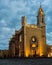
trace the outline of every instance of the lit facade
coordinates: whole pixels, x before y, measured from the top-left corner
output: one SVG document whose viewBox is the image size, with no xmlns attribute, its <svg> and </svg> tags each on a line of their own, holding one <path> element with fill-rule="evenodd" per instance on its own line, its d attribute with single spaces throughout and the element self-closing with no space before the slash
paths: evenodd
<svg viewBox="0 0 52 65">
<path fill-rule="evenodd" d="M 24 15 L 22 18 L 22 26 L 20 30 L 19 31 L 15 31 L 15 33 L 11 39 L 10 38 L 9 47 L 9 56 L 12 57 L 31 57 L 40 56 L 41 57 L 46 56 L 47 58 L 48 54 L 47 51 L 48 53 L 47 48 L 48 50 L 47 46 L 48 47 L 46 43 L 46 25 L 44 19 L 45 15 L 43 10 L 41 6 L 40 7 L 38 11 L 37 18 L 37 24 L 36 25 L 34 24 L 27 24 L 26 22 L 26 18 Z M 52 51 L 51 50 L 51 52 L 52 52 Z"/>
</svg>

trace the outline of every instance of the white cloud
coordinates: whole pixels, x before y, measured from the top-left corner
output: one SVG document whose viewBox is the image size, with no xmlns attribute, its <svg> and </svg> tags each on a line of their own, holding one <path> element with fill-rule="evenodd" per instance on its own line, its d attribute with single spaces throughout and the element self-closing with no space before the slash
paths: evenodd
<svg viewBox="0 0 52 65">
<path fill-rule="evenodd" d="M 16 16 L 17 14 L 18 16 L 18 11 L 19 13 L 20 11 L 19 15 L 22 15 L 20 13 L 26 13 L 24 12 L 28 12 L 26 14 L 28 13 L 29 15 L 30 9 L 30 8 L 26 6 L 28 4 L 22 0 L 21 2 L 21 0 L 17 1 L 13 0 L 15 1 L 10 1 L 9 9 L 11 13 L 10 14 L 11 19 L 12 18 Z"/>
<path fill-rule="evenodd" d="M 14 28 L 6 27 L 2 27 L 2 32 L 6 33 L 10 33 L 13 32 L 14 34 L 15 29 Z"/>
<path fill-rule="evenodd" d="M 47 44 L 52 45 L 52 40 L 47 40 Z"/>
<path fill-rule="evenodd" d="M 1 21 L 0 19 L 0 24 L 6 26 L 7 26 L 7 24 L 5 20 L 3 18 Z"/>
<path fill-rule="evenodd" d="M 50 23 L 51 21 L 51 17 L 49 16 L 48 15 L 46 19 L 47 23 Z"/>
<path fill-rule="evenodd" d="M 3 27 L 2 30 L 6 32 L 12 31 L 11 30 L 11 29 L 7 27 Z"/>
<path fill-rule="evenodd" d="M 46 33 L 47 39 L 47 43 L 52 45 L 52 32 L 48 32 L 50 33 Z"/>
<path fill-rule="evenodd" d="M 35 18 L 37 14 L 37 12 L 40 5 L 40 1 L 41 1 L 41 3 L 42 3 L 43 7 L 46 9 L 45 11 L 46 11 L 46 14 L 47 16 L 46 17 L 48 17 L 46 18 L 46 24 L 48 24 L 48 26 L 47 27 L 50 26 L 51 23 L 51 19 L 50 16 L 48 16 L 48 12 L 52 11 L 52 0 L 43 0 L 42 2 L 41 0 L 31 0 L 29 1 L 29 0 L 0 0 L 0 7 L 2 7 L 2 8 L 0 8 L 0 13 L 1 15 L 0 15 L 0 18 L 1 18 L 0 23 L 1 23 L 2 27 L 0 28 L 1 30 L 0 30 L 2 33 L 1 33 L 1 36 L 0 39 L 2 42 L 7 43 L 9 42 L 9 39 L 12 36 L 12 34 L 14 34 L 15 31 L 15 29 L 18 29 L 20 24 L 20 19 L 21 19 L 21 16 L 26 15 L 27 16 L 27 19 L 28 20 L 27 23 L 33 23 L 33 22 L 36 22 L 36 19 Z M 51 43 L 52 40 L 51 39 L 52 39 L 52 32 L 49 33 L 47 33 L 47 37 L 51 38 L 51 39 L 49 39 L 47 38 L 47 41 L 48 43 Z M 15 22 L 15 20 L 14 21 L 15 23 L 17 24 L 16 27 L 14 28 L 15 25 L 12 25 L 14 23 L 10 21 L 13 20 L 14 18 L 17 18 L 17 20 L 19 20 L 19 21 Z M 10 25 L 12 25 L 10 28 Z M 13 26 L 13 28 L 11 28 Z M 18 24 L 17 23 L 18 23 Z M 8 25 L 9 25 L 9 26 Z M 6 39 L 6 40 L 5 40 Z"/>
<path fill-rule="evenodd" d="M 46 36 L 52 37 L 52 32 L 50 32 L 46 34 L 48 35 Z"/>
<path fill-rule="evenodd" d="M 45 6 L 43 7 L 47 7 L 46 13 L 50 12 L 51 10 L 52 12 L 52 0 L 43 0 L 45 1 L 41 3 Z"/>
<path fill-rule="evenodd" d="M 8 41 L 12 35 L 13 34 L 15 33 L 15 29 L 13 28 L 6 27 L 2 27 L 2 30 L 0 34 L 1 34 L 0 36 L 0 40 L 3 41 L 1 42 Z M 9 42 L 7 42 L 7 43 L 8 43 Z"/>
</svg>

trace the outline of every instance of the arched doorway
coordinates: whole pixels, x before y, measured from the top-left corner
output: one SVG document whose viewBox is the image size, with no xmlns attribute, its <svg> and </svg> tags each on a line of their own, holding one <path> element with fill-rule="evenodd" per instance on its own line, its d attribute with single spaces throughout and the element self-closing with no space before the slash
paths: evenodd
<svg viewBox="0 0 52 65">
<path fill-rule="evenodd" d="M 30 52 L 32 57 L 36 56 L 36 52 L 38 45 L 38 41 L 36 37 L 34 36 L 31 37 L 30 48 Z"/>
</svg>

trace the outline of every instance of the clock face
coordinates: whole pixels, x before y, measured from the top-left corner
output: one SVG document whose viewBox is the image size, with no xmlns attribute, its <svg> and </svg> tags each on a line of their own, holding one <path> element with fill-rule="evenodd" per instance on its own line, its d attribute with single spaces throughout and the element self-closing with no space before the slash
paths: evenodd
<svg viewBox="0 0 52 65">
<path fill-rule="evenodd" d="M 36 42 L 36 38 L 34 37 L 32 37 L 32 42 Z"/>
</svg>

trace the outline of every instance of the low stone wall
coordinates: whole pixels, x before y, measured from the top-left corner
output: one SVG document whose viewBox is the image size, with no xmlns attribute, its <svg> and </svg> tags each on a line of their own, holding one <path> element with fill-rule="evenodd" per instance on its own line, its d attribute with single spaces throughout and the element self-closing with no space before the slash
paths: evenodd
<svg viewBox="0 0 52 65">
<path fill-rule="evenodd" d="M 8 50 L 0 50 L 0 58 L 7 58 L 9 55 Z"/>
</svg>

